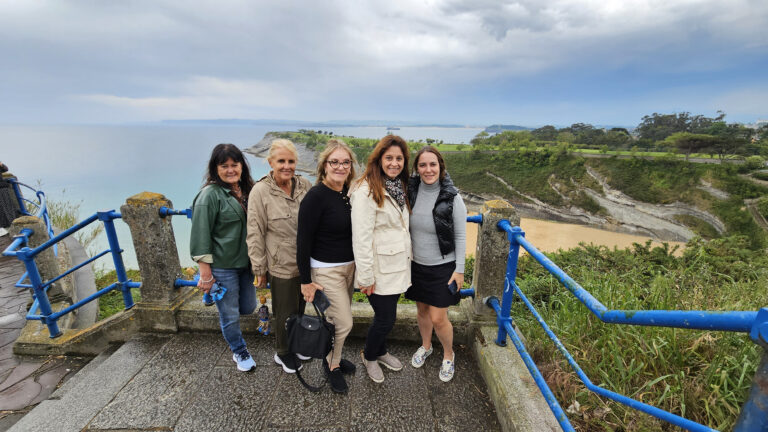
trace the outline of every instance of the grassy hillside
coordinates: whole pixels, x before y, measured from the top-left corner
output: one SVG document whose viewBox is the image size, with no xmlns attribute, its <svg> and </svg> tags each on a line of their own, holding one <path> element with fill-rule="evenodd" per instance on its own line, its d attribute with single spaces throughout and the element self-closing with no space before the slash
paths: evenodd
<svg viewBox="0 0 768 432">
<path fill-rule="evenodd" d="M 537 263 L 527 257 L 520 261 L 517 283 L 594 383 L 720 430 L 731 430 L 746 396 L 763 350 L 744 334 L 661 328 L 611 325 L 602 323 Z M 763 251 L 751 251 L 746 237 L 731 237 L 706 242 L 695 240 L 689 243 L 682 257 L 674 257 L 668 249 L 638 245 L 632 250 L 610 250 L 604 247 L 590 246 L 547 255 L 610 309 L 755 310 L 768 305 L 768 259 Z M 564 408 L 578 401 L 581 408 L 568 416 L 579 430 L 647 431 L 676 429 L 656 419 L 594 395 L 585 388 L 521 302 L 514 302 L 512 312 L 515 322 L 526 336 L 528 349 Z"/>
<path fill-rule="evenodd" d="M 656 160 L 607 158 L 603 159 L 588 159 L 554 150 L 486 153 L 480 152 L 449 153 L 444 156 L 452 177 L 460 189 L 477 194 L 494 194 L 514 202 L 526 200 L 488 175 L 493 174 L 501 178 L 517 191 L 555 206 L 574 205 L 598 215 L 602 210 L 596 202 L 578 191 L 578 186 L 588 187 L 596 191 L 602 190 L 594 179 L 586 173 L 586 168 L 590 167 L 604 177 L 609 185 L 636 200 L 655 204 L 686 203 L 712 213 L 725 223 L 728 235 L 738 234 L 748 236 L 752 248 L 760 248 L 768 244 L 765 232 L 756 224 L 744 205 L 743 200 L 768 195 L 768 189 L 754 184 L 738 176 L 738 167 L 732 165 L 700 164 L 665 158 Z M 678 220 L 700 235 L 706 238 L 718 237 L 716 230 L 703 220 L 690 216 L 681 216 Z M 731 195 L 727 200 L 719 199 L 699 187 L 703 181 Z M 553 181 L 558 184 L 558 190 L 569 199 L 567 203 L 550 185 Z"/>
</svg>

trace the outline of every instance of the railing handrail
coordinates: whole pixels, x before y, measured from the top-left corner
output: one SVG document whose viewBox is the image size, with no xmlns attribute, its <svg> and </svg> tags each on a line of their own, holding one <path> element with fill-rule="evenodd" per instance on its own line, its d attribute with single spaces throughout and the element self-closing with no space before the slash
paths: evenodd
<svg viewBox="0 0 768 432">
<path fill-rule="evenodd" d="M 47 199 L 43 191 L 37 190 L 31 186 L 21 182 L 15 177 L 12 176 L 5 179 L 11 184 L 19 207 L 19 211 L 24 215 L 31 216 L 35 216 L 43 220 L 46 226 L 47 233 L 49 238 L 53 238 L 54 234 L 53 227 L 47 207 Z M 32 191 L 38 199 L 37 203 L 24 197 L 19 186 L 22 186 Z M 25 202 L 29 203 L 37 208 L 37 213 L 33 215 L 26 208 Z M 54 246 L 54 254 L 58 255 L 57 247 Z"/>
<path fill-rule="evenodd" d="M 599 319 L 606 323 L 648 326 L 671 327 L 675 328 L 743 332 L 747 333 L 751 331 L 757 317 L 758 311 L 692 311 L 670 310 L 610 310 L 535 247 L 523 236 L 520 227 L 512 227 L 509 221 L 503 219 L 499 224 L 499 228 L 505 231 L 519 244 L 538 262 L 554 276 Z"/>
<path fill-rule="evenodd" d="M 569 431 L 574 430 L 520 339 L 512 327 L 511 304 L 516 293 L 568 362 L 579 378 L 590 391 L 683 428 L 694 431 L 713 431 L 709 427 L 661 409 L 595 385 L 583 371 L 515 282 L 519 252 L 521 246 L 540 264 L 559 280 L 570 292 L 596 316 L 605 323 L 647 326 L 654 326 L 723 331 L 748 332 L 755 342 L 763 344 L 768 340 L 768 307 L 757 311 L 728 311 L 610 310 L 525 239 L 525 234 L 520 227 L 514 226 L 507 220 L 500 220 L 497 225 L 498 229 L 506 232 L 510 243 L 503 297 L 501 303 L 497 297 L 485 298 L 484 302 L 496 312 L 499 331 L 496 343 L 505 346 L 507 336 L 510 337 L 563 430 Z M 757 400 L 764 401 L 766 391 L 756 390 L 758 374 L 764 373 L 757 370 L 755 377 L 755 384 L 750 398 L 755 399 L 755 403 L 746 405 L 736 430 L 764 430 L 768 425 L 768 420 L 756 418 L 755 413 L 762 413 Z M 767 380 L 768 376 L 759 379 Z M 768 352 L 763 358 L 768 358 Z"/>
</svg>

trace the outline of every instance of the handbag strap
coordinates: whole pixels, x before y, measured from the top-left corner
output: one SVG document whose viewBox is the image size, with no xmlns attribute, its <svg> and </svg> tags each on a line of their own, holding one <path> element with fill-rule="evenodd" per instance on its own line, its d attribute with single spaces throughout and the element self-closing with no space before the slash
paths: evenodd
<svg viewBox="0 0 768 432">
<path fill-rule="evenodd" d="M 316 306 L 314 302 L 310 302 L 313 306 L 317 314 L 317 316 L 321 317 L 324 322 L 327 321 L 325 314 Z M 298 314 L 299 316 L 303 316 L 305 314 L 303 309 L 301 310 L 300 310 Z"/>
<path fill-rule="evenodd" d="M 324 387 L 327 382 L 328 378 L 327 375 L 320 385 L 316 386 L 313 386 L 307 383 L 303 378 L 300 373 L 300 370 L 297 369 L 295 373 L 300 383 L 310 391 L 314 393 L 320 392 Z"/>
</svg>

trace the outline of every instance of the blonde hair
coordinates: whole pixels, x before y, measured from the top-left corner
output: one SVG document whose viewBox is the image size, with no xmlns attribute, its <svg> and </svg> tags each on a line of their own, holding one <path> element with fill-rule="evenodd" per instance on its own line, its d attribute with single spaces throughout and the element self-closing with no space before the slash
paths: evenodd
<svg viewBox="0 0 768 432">
<path fill-rule="evenodd" d="M 356 174 L 355 169 L 357 162 L 355 154 L 345 142 L 337 138 L 333 138 L 328 140 L 325 148 L 318 157 L 317 173 L 317 184 L 321 183 L 324 179 L 326 175 L 325 170 L 325 166 L 330 155 L 337 149 L 343 149 L 349 154 L 351 162 L 350 167 L 350 171 L 345 181 L 344 186 L 349 187 L 350 183 L 354 179 Z"/>
<path fill-rule="evenodd" d="M 289 151 L 294 157 L 298 161 L 298 154 L 294 143 L 287 139 L 279 138 L 272 141 L 268 154 L 267 160 L 272 161 L 277 151 L 283 149 Z"/>
</svg>

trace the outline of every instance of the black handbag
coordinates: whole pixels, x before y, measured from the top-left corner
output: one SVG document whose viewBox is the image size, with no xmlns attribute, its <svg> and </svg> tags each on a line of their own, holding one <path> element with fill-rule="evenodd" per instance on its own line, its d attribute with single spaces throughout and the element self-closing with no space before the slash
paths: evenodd
<svg viewBox="0 0 768 432">
<path fill-rule="evenodd" d="M 335 332 L 335 326 L 328 321 L 323 313 L 313 301 L 313 306 L 318 315 L 314 316 L 301 313 L 296 315 L 292 315 L 287 319 L 285 324 L 287 332 L 289 350 L 293 353 L 311 357 L 318 359 L 324 359 L 333 348 Z M 300 382 L 308 389 L 313 392 L 319 392 L 325 384 L 325 380 L 320 386 L 312 386 L 306 383 L 297 368 L 296 375 Z"/>
</svg>

